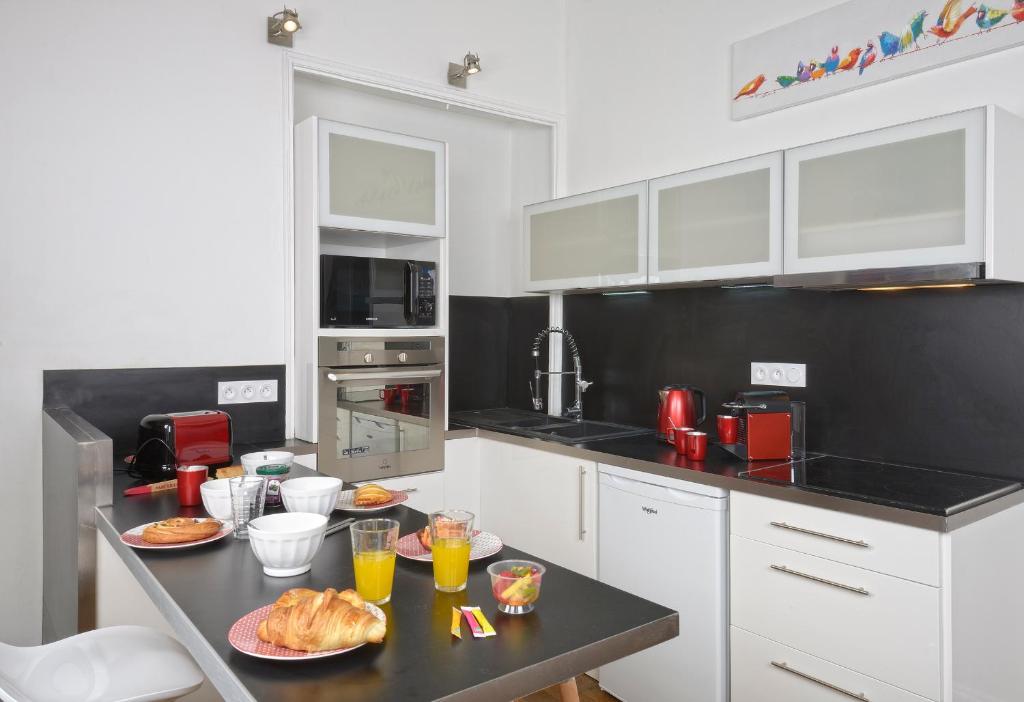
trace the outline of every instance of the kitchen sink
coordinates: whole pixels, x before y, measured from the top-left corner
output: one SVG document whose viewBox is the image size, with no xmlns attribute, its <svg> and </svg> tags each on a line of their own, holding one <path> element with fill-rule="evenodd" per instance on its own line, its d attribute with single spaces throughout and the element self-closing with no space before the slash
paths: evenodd
<svg viewBox="0 0 1024 702">
<path fill-rule="evenodd" d="M 651 433 L 648 429 L 602 422 L 586 420 L 579 422 L 554 424 L 529 430 L 529 433 L 558 442 L 570 444 L 635 436 Z"/>
<path fill-rule="evenodd" d="M 590 420 L 585 420 L 578 422 L 562 417 L 554 417 L 530 411 L 505 408 L 498 409 L 467 411 L 452 414 L 452 420 L 474 426 L 503 431 L 527 437 L 543 439 L 565 444 L 569 444 L 651 434 L 651 430 L 630 426 Z"/>
</svg>

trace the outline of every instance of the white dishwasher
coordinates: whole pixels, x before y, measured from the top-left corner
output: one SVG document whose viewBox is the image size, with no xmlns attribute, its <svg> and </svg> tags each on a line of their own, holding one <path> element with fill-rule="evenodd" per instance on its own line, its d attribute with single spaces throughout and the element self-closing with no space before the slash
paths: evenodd
<svg viewBox="0 0 1024 702">
<path fill-rule="evenodd" d="M 598 580 L 680 612 L 678 637 L 599 668 L 599 686 L 625 702 L 724 702 L 728 701 L 727 599 L 727 520 L 728 494 L 726 490 L 606 465 L 599 465 L 599 537 Z"/>
</svg>

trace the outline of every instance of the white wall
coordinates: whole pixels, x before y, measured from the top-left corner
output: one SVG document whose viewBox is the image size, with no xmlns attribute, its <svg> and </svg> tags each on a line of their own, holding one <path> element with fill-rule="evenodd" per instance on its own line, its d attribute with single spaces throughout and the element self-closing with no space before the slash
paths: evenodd
<svg viewBox="0 0 1024 702">
<path fill-rule="evenodd" d="M 38 642 L 40 607 L 40 443 L 41 369 L 279 363 L 286 361 L 283 226 L 283 50 L 265 42 L 265 19 L 280 3 L 225 0 L 210 3 L 44 0 L 29 3 L 0 0 L 3 16 L 17 16 L 21 30 L 6 32 L 0 47 L 0 64 L 5 67 L 0 116 L 0 439 L 5 497 L 0 514 L 0 593 L 0 639 L 14 643 Z M 550 0 L 521 0 L 485 9 L 470 0 L 361 2 L 352 0 L 305 0 L 299 7 L 304 28 L 296 38 L 296 51 L 444 86 L 446 63 L 471 49 L 480 52 L 484 71 L 471 82 L 471 92 L 555 114 L 564 109 L 564 5 Z"/>
<path fill-rule="evenodd" d="M 477 111 L 446 109 L 443 104 L 431 101 L 398 99 L 335 81 L 301 74 L 296 77 L 294 120 L 298 123 L 313 116 L 447 142 L 448 146 L 450 190 L 449 235 L 449 289 L 451 294 L 507 297 L 522 294 L 520 267 L 522 245 L 521 206 L 551 197 L 552 156 L 549 126 L 491 116 Z"/>
<path fill-rule="evenodd" d="M 730 47 L 733 42 L 839 3 L 835 0 L 792 0 L 780 4 L 749 0 L 710 4 L 686 0 L 634 0 L 627 4 L 595 0 L 568 0 L 567 45 L 568 193 L 582 192 L 984 104 L 997 103 L 1019 114 L 1024 114 L 1024 90 L 1020 89 L 1020 66 L 1024 57 L 1024 46 L 740 122 L 730 120 L 729 106 L 735 84 L 730 77 Z M 831 47 L 822 45 L 822 56 Z"/>
</svg>

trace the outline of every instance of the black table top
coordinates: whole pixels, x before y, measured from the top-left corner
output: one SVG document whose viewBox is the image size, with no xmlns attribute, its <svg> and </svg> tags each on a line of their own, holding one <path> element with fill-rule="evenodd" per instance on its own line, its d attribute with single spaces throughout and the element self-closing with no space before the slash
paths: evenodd
<svg viewBox="0 0 1024 702">
<path fill-rule="evenodd" d="M 135 554 L 251 695 L 259 700 L 483 700 L 512 699 L 676 636 L 679 616 L 673 611 L 506 546 L 500 554 L 471 564 L 467 592 L 446 595 L 434 591 L 431 564 L 398 559 L 391 602 L 382 607 L 388 618 L 388 632 L 383 645 L 369 644 L 348 654 L 312 661 L 271 662 L 235 652 L 226 639 L 230 625 L 248 612 L 272 602 L 284 591 L 293 587 L 345 589 L 354 585 L 349 531 L 328 536 L 309 573 L 285 579 L 265 576 L 248 543 L 231 537 L 193 549 L 164 552 L 138 551 L 126 555 L 123 544 L 114 544 L 125 558 Z M 491 593 L 487 564 L 505 558 L 529 558 L 547 566 L 536 611 L 527 615 L 511 616 L 500 613 Z M 132 481 L 119 473 L 115 478 L 115 505 L 99 510 L 118 533 L 142 524 L 171 516 L 206 516 L 202 508 L 180 508 L 175 492 L 125 498 L 120 493 Z M 464 625 L 462 640 L 454 639 L 449 632 L 452 606 L 479 605 L 499 635 L 475 640 Z M 398 519 L 402 536 L 427 524 L 427 516 L 413 509 L 399 506 L 375 515 Z M 296 464 L 291 475 L 313 473 Z M 350 515 L 335 511 L 332 523 Z"/>
</svg>

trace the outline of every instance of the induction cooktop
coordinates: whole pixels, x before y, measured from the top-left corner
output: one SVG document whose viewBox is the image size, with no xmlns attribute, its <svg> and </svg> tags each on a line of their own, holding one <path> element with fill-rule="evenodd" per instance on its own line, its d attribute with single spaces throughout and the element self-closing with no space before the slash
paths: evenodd
<svg viewBox="0 0 1024 702">
<path fill-rule="evenodd" d="M 741 478 L 774 483 L 788 484 L 811 491 L 914 511 L 943 516 L 950 516 L 1020 489 L 1021 483 L 992 477 L 964 474 L 926 468 L 829 456 L 815 458 L 763 468 L 755 468 L 740 474 Z"/>
</svg>

